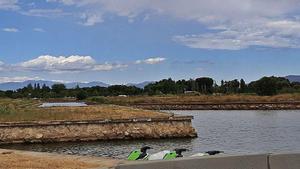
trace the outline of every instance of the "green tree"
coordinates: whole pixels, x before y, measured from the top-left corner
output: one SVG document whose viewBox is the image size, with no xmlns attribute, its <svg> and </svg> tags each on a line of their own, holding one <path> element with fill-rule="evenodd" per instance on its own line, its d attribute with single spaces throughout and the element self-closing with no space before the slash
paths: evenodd
<svg viewBox="0 0 300 169">
<path fill-rule="evenodd" d="M 213 88 L 214 80 L 211 78 L 207 77 L 203 77 L 201 78 L 197 78 L 196 80 L 196 84 L 198 87 L 198 91 L 203 94 L 209 94 L 213 93 Z"/>
<path fill-rule="evenodd" d="M 259 80 L 255 82 L 254 87 L 255 92 L 259 95 L 268 96 L 274 95 L 277 94 L 276 80 L 274 78 L 270 77 L 264 77 Z"/>
<path fill-rule="evenodd" d="M 66 90 L 66 86 L 63 84 L 54 84 L 51 86 L 53 93 L 54 91 L 54 97 L 65 97 L 65 95 L 64 91 Z"/>
<path fill-rule="evenodd" d="M 83 100 L 87 98 L 88 96 L 86 91 L 82 90 L 80 90 L 76 95 L 77 100 Z"/>
<path fill-rule="evenodd" d="M 245 93 L 247 89 L 247 86 L 243 78 L 242 80 L 241 78 L 240 83 L 240 88 L 239 92 L 241 93 Z"/>
</svg>

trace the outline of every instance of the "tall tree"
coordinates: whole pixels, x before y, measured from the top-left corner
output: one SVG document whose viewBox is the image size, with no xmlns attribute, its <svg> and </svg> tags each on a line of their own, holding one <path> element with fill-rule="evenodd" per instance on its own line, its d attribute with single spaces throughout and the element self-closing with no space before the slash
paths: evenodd
<svg viewBox="0 0 300 169">
<path fill-rule="evenodd" d="M 247 89 L 247 86 L 243 78 L 242 80 L 241 78 L 240 83 L 240 91 L 238 92 L 243 93 L 245 93 Z"/>
<path fill-rule="evenodd" d="M 198 87 L 198 91 L 203 94 L 209 94 L 213 93 L 213 86 L 214 82 L 212 78 L 204 77 L 200 78 L 198 78 L 196 79 L 196 83 Z"/>
</svg>

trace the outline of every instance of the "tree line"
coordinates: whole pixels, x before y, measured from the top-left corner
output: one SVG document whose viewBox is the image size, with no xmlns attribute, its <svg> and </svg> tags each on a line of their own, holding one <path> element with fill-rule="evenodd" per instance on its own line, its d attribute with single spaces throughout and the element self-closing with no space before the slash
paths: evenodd
<svg viewBox="0 0 300 169">
<path fill-rule="evenodd" d="M 268 96 L 275 95 L 279 93 L 293 93 L 300 92 L 300 82 L 291 82 L 287 79 L 282 77 L 276 77 L 273 76 L 269 77 L 264 77 L 256 81 L 251 82 L 247 85 L 243 79 L 238 80 L 238 79 L 227 81 L 222 80 L 220 86 L 211 77 L 204 77 L 186 80 L 185 79 L 176 81 L 170 78 L 161 80 L 147 85 L 142 89 L 134 86 L 118 85 L 114 85 L 107 87 L 103 87 L 97 86 L 80 88 L 79 86 L 68 90 L 64 84 L 55 84 L 50 87 L 43 84 L 30 84 L 27 86 L 16 90 L 0 91 L 0 97 L 19 98 L 54 98 L 75 97 L 80 100 L 94 96 L 115 96 L 124 95 L 128 96 L 137 95 L 152 95 L 175 94 L 186 94 L 190 93 L 195 94 L 203 94 L 207 95 L 214 94 L 227 94 L 250 93 L 256 93 L 257 95 Z"/>
</svg>

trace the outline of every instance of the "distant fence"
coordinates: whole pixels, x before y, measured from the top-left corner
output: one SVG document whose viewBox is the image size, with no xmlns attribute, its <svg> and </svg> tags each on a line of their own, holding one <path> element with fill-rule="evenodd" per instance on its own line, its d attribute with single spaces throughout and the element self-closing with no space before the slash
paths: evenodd
<svg viewBox="0 0 300 169">
<path fill-rule="evenodd" d="M 172 160 L 160 161 L 152 161 L 138 162 L 126 164 L 122 164 L 116 167 L 116 169 L 300 169 L 300 153 L 298 154 L 270 154 L 252 155 L 230 156 L 218 156 L 204 157 L 184 158 Z"/>
</svg>

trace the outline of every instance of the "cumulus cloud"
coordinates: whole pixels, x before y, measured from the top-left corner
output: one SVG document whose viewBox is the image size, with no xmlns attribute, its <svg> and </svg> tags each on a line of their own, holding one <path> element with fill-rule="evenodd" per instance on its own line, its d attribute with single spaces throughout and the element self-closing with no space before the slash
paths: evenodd
<svg viewBox="0 0 300 169">
<path fill-rule="evenodd" d="M 72 56 L 60 56 L 42 55 L 38 57 L 30 60 L 15 64 L 6 64 L 0 61 L 0 71 L 20 71 L 37 72 L 60 73 L 86 72 L 87 71 L 104 71 L 123 70 L 134 64 L 157 64 L 162 62 L 167 59 L 160 57 L 156 57 L 150 58 L 143 60 L 138 60 L 133 63 L 128 63 L 128 64 L 116 62 L 114 63 L 104 62 L 106 63 L 98 63 L 90 56 L 70 55 Z"/>
<path fill-rule="evenodd" d="M 82 56 L 76 55 L 68 56 L 57 56 L 59 57 L 48 55 L 43 55 L 31 60 L 27 61 L 14 65 L 17 69 L 21 70 L 34 71 L 43 71 L 56 73 L 71 72 L 93 71 L 109 71 L 117 69 L 121 69 L 126 67 L 126 65 L 120 64 L 112 64 L 108 63 L 102 64 L 97 63 L 91 56 Z"/>
<path fill-rule="evenodd" d="M 15 33 L 20 31 L 16 28 L 3 28 L 2 31 L 8 32 L 12 32 Z"/>
<path fill-rule="evenodd" d="M 166 60 L 166 58 L 160 57 L 151 57 L 153 58 L 149 58 L 144 60 L 139 60 L 135 61 L 135 64 L 158 64 Z"/>
<path fill-rule="evenodd" d="M 15 77 L 0 77 L 0 83 L 15 82 L 21 82 L 29 80 L 42 80 L 38 77 L 32 77 L 22 76 L 19 76 Z"/>
<path fill-rule="evenodd" d="M 18 6 L 18 0 L 0 0 L 0 11 L 1 9 L 4 10 L 17 10 L 21 7 Z"/>
<path fill-rule="evenodd" d="M 76 56 L 78 55 L 66 57 L 64 56 L 59 56 L 57 57 L 48 55 L 44 55 L 36 58 L 19 64 L 20 67 L 28 70 L 47 71 L 53 72 L 58 71 L 77 71 L 89 69 L 93 68 L 91 66 L 95 64 L 95 61 L 89 56 Z"/>
<path fill-rule="evenodd" d="M 128 20 L 132 21 L 139 16 L 146 17 L 152 14 L 169 16 L 183 20 L 197 22 L 203 27 L 207 28 L 209 33 L 201 33 L 193 35 L 175 35 L 173 38 L 174 41 L 191 48 L 215 49 L 238 50 L 254 46 L 293 48 L 299 48 L 300 44 L 299 31 L 299 27 L 300 21 L 296 19 L 299 18 L 297 10 L 300 8 L 300 0 L 286 0 L 282 1 L 266 0 L 225 0 L 221 2 L 220 0 L 212 0 L 208 1 L 204 0 L 163 0 L 113 0 L 109 1 L 105 0 L 47 0 L 51 2 L 61 3 L 68 6 L 75 6 L 79 13 L 89 13 L 84 17 L 82 17 L 84 25 L 91 26 L 104 21 L 104 16 L 110 14 L 128 18 Z"/>
</svg>

